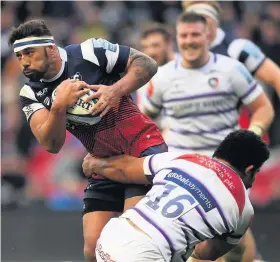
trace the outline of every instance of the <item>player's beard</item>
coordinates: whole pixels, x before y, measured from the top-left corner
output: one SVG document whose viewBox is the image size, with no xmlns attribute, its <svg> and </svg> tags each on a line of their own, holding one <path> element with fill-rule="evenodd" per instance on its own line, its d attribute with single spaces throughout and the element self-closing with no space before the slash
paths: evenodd
<svg viewBox="0 0 280 262">
<path fill-rule="evenodd" d="M 44 64 L 41 69 L 37 70 L 38 69 L 28 69 L 28 72 L 23 71 L 23 74 L 32 81 L 35 82 L 37 82 L 41 80 L 45 75 L 49 68 L 48 54 L 47 53 L 46 49 L 44 49 L 44 56 L 45 54 L 44 60 Z"/>
</svg>

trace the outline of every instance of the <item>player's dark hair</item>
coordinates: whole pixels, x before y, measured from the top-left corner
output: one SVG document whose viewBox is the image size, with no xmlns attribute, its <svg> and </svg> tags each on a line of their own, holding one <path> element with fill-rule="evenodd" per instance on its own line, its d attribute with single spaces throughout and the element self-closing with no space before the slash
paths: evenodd
<svg viewBox="0 0 280 262">
<path fill-rule="evenodd" d="M 182 23 L 195 23 L 200 22 L 206 25 L 207 23 L 207 21 L 205 17 L 199 14 L 190 12 L 189 13 L 185 13 L 185 12 L 180 15 L 179 16 L 177 20 L 177 23 L 181 22 Z"/>
<path fill-rule="evenodd" d="M 154 24 L 146 28 L 141 32 L 140 37 L 142 39 L 144 39 L 153 34 L 155 34 L 157 33 L 162 35 L 165 40 L 165 41 L 169 42 L 168 41 L 172 40 L 171 34 L 169 32 L 165 27 L 159 24 Z"/>
<path fill-rule="evenodd" d="M 44 36 L 52 36 L 51 32 L 43 20 L 30 20 L 20 25 L 16 28 L 13 28 L 13 29 L 10 36 L 8 41 L 9 45 L 13 45 L 16 40 L 19 40 L 27 37 L 34 36 L 39 36 L 37 37 Z"/>
<path fill-rule="evenodd" d="M 231 133 L 225 138 L 214 152 L 213 157 L 219 158 L 224 160 L 228 162 L 236 169 L 241 172 L 244 172 L 246 168 L 253 164 L 254 169 L 259 169 L 262 165 L 269 157 L 270 153 L 268 147 L 261 137 L 250 131 L 242 129 L 243 130 L 238 130 Z"/>
</svg>

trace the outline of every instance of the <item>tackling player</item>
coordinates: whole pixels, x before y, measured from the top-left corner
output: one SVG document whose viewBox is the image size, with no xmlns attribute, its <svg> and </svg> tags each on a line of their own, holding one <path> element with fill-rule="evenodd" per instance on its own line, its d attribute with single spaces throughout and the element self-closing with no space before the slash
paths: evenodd
<svg viewBox="0 0 280 262">
<path fill-rule="evenodd" d="M 41 145 L 48 151 L 52 153 L 58 153 L 64 144 L 66 131 L 67 130 L 79 139 L 91 155 L 98 157 L 106 157 L 123 154 L 127 154 L 137 157 L 168 151 L 166 146 L 157 127 L 145 116 L 140 111 L 130 98 L 129 94 L 144 85 L 157 72 L 157 66 L 154 60 L 140 52 L 129 47 L 111 43 L 103 39 L 89 39 L 80 44 L 68 46 L 64 49 L 57 47 L 50 31 L 44 22 L 39 20 L 31 20 L 13 29 L 9 39 L 9 44 L 12 45 L 21 67 L 23 73 L 30 81 L 23 86 L 20 92 L 20 102 L 33 133 Z M 84 253 L 87 261 L 94 261 L 96 241 L 103 227 L 111 217 L 123 211 L 125 202 L 125 208 L 133 205 L 150 189 L 145 185 L 123 185 L 103 178 L 99 176 L 91 176 L 85 190 L 83 223 L 84 243 Z M 66 112 L 68 107 L 73 105 L 81 95 L 86 94 L 90 88 L 97 91 L 90 99 L 97 98 L 99 99 L 92 111 L 93 115 L 100 113 L 102 117 L 99 123 L 91 125 L 69 121 Z M 56 99 L 52 102 L 52 93 L 56 88 Z M 125 74 L 121 79 L 120 74 Z"/>
<path fill-rule="evenodd" d="M 209 35 L 206 24 L 206 20 L 203 16 L 193 13 L 184 13 L 177 21 L 177 42 L 181 55 L 180 59 L 175 60 L 160 68 L 158 72 L 151 82 L 153 88 L 145 97 L 143 104 L 146 113 L 152 117 L 157 116 L 163 109 L 167 119 L 169 128 L 165 137 L 170 150 L 189 152 L 196 152 L 211 155 L 213 151 L 222 140 L 229 132 L 240 128 L 238 124 L 239 115 L 238 106 L 240 101 L 248 107 L 252 114 L 251 123 L 249 129 L 260 135 L 270 126 L 274 115 L 272 107 L 267 97 L 248 71 L 241 63 L 234 59 L 208 51 Z"/>
<path fill-rule="evenodd" d="M 96 255 L 98 262 L 110 261 L 123 262 L 149 261 L 168 262 L 185 262 L 189 256 L 202 260 L 215 260 L 226 253 L 238 244 L 253 219 L 254 212 L 246 190 L 253 185 L 257 173 L 269 156 L 269 151 L 267 146 L 261 138 L 253 132 L 245 130 L 239 130 L 231 133 L 222 141 L 215 151 L 212 158 L 198 154 L 186 154 L 171 152 L 155 155 L 144 158 L 136 158 L 129 156 L 122 156 L 106 159 L 85 159 L 83 166 L 88 173 L 97 172 L 110 179 L 124 183 L 146 183 L 153 180 L 153 187 L 141 201 L 133 208 L 127 211 L 119 218 L 114 218 L 110 220 L 103 230 L 97 244 Z"/>
</svg>

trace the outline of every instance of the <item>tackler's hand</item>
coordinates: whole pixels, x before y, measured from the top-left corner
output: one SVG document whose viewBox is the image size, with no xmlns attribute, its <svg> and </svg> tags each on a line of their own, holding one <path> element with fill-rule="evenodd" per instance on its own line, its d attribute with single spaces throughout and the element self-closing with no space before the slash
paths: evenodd
<svg viewBox="0 0 280 262">
<path fill-rule="evenodd" d="M 86 177 L 93 177 L 101 171 L 103 166 L 104 166 L 104 161 L 103 159 L 99 159 L 92 156 L 88 153 L 84 159 L 83 158 L 83 163 L 82 165 L 83 171 Z"/>
</svg>

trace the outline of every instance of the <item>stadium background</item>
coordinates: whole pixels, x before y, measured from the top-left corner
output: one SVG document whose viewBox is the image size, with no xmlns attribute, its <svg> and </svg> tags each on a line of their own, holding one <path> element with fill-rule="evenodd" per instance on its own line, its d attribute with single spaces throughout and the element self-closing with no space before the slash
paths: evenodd
<svg viewBox="0 0 280 262">
<path fill-rule="evenodd" d="M 58 155 L 48 154 L 36 143 L 19 107 L 18 92 L 25 80 L 19 70 L 16 60 L 7 44 L 7 40 L 11 27 L 29 19 L 42 18 L 47 22 L 58 44 L 62 46 L 74 43 L 79 43 L 90 37 L 100 37 L 116 42 L 138 48 L 139 32 L 145 24 L 156 21 L 166 24 L 173 33 L 176 17 L 181 11 L 181 4 L 177 1 L 152 1 L 148 2 L 134 1 L 124 1 L 76 2 L 61 1 L 29 2 L 25 1 L 9 2 L 1 1 L 1 100 L 1 132 L 2 138 L 1 151 L 1 169 L 2 245 L 2 261 L 82 261 L 82 231 L 80 210 L 82 206 L 83 189 L 86 182 L 81 169 L 81 161 L 86 152 L 75 138 L 68 134 L 66 144 Z M 255 220 L 253 224 L 253 230 L 260 250 L 267 261 L 276 262 L 280 260 L 279 230 L 280 226 L 280 119 L 279 99 L 271 87 L 265 87 L 275 108 L 276 118 L 269 133 L 272 158 L 263 169 L 250 196 L 256 208 Z M 224 9 L 222 17 L 222 26 L 228 34 L 251 39 L 262 48 L 265 53 L 280 66 L 280 2 L 228 2 L 221 2 Z"/>
</svg>

